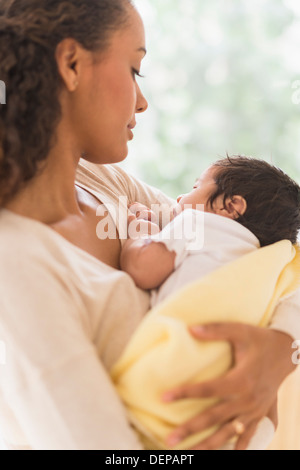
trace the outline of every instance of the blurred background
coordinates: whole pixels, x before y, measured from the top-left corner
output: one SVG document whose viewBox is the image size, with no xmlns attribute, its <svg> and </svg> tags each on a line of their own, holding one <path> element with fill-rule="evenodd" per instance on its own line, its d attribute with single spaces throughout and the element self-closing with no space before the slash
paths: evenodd
<svg viewBox="0 0 300 470">
<path fill-rule="evenodd" d="M 149 110 L 143 115 L 139 116 L 134 141 L 130 144 L 129 157 L 122 165 L 125 169 L 173 197 L 190 189 L 196 178 L 206 167 L 217 159 L 229 154 L 242 154 L 262 158 L 279 166 L 296 180 L 300 180 L 300 0 L 204 0 L 134 0 L 142 16 L 146 30 L 148 52 L 141 69 L 144 78 L 137 79 L 149 103 Z"/>
</svg>

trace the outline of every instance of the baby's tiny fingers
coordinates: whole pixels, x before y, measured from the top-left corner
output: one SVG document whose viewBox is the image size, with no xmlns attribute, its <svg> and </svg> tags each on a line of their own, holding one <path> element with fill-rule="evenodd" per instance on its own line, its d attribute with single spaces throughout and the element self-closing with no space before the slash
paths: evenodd
<svg viewBox="0 0 300 470">
<path fill-rule="evenodd" d="M 157 217 L 155 213 L 149 209 L 143 209 L 145 210 L 137 211 L 136 213 L 136 217 L 139 219 L 143 219 L 153 223 L 157 223 Z"/>
<path fill-rule="evenodd" d="M 133 221 L 136 220 L 136 217 L 132 212 L 128 211 L 127 223 L 129 224 Z"/>
</svg>

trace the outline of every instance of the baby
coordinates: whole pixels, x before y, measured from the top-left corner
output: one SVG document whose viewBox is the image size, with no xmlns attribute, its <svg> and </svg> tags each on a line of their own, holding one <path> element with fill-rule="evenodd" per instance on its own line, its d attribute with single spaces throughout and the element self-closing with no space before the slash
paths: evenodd
<svg viewBox="0 0 300 470">
<path fill-rule="evenodd" d="M 196 281 L 224 265 L 264 246 L 286 239 L 295 245 L 300 227 L 300 187 L 281 170 L 263 161 L 252 158 L 233 156 L 218 161 L 206 170 L 196 182 L 191 192 L 177 198 L 177 204 L 172 210 L 170 222 L 160 229 L 151 210 L 140 204 L 131 205 L 128 228 L 129 238 L 125 243 L 121 256 L 121 268 L 132 276 L 137 286 L 144 289 L 152 289 L 152 306 L 159 304 L 172 294 L 177 293 L 185 285 Z M 273 437 L 274 428 L 268 416 L 260 421 L 248 449 L 266 449 Z M 167 371 L 172 368 L 172 358 L 167 354 L 175 348 L 173 342 L 163 357 L 168 359 Z M 237 297 L 240 293 L 233 280 L 231 292 L 226 291 L 226 295 Z M 157 404 L 155 419 L 160 416 L 161 407 Z M 183 364 L 185 360 L 185 347 L 180 352 Z M 149 411 L 151 416 L 152 408 L 145 407 L 145 416 Z M 139 225 L 140 233 L 132 230 Z M 145 352 L 147 365 L 150 357 Z M 121 388 L 124 394 L 124 384 L 121 380 Z M 130 369 L 127 381 L 132 376 Z M 161 377 L 161 372 L 153 375 Z M 138 406 L 137 417 L 141 413 Z M 129 399 L 130 407 L 135 409 Z"/>
<path fill-rule="evenodd" d="M 172 221 L 161 230 L 156 223 L 150 220 L 139 220 L 141 235 L 134 239 L 130 239 L 125 243 L 121 256 L 121 268 L 132 276 L 137 286 L 144 289 L 159 289 L 152 293 L 152 306 L 161 301 L 187 283 L 194 281 L 229 262 L 260 247 L 272 244 L 283 239 L 289 240 L 295 245 L 300 227 L 300 186 L 281 170 L 262 160 L 238 156 L 234 156 L 217 161 L 202 174 L 196 181 L 192 191 L 179 197 L 171 215 Z M 144 206 L 136 205 L 131 208 L 137 212 L 129 217 L 129 226 L 138 217 L 150 218 L 151 212 Z M 142 235 L 143 229 L 156 235 Z"/>
</svg>

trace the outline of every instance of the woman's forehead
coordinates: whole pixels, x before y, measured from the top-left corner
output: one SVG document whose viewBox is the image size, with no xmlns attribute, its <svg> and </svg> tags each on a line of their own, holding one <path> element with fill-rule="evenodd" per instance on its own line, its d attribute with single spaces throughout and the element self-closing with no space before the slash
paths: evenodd
<svg viewBox="0 0 300 470">
<path fill-rule="evenodd" d="M 122 30 L 120 32 L 123 37 L 126 36 L 134 43 L 136 43 L 136 49 L 143 49 L 145 52 L 145 31 L 143 22 L 141 17 L 139 13 L 135 8 L 131 6 L 129 12 L 129 16 L 127 26 Z"/>
<path fill-rule="evenodd" d="M 135 9 L 131 8 L 129 14 L 130 16 L 125 27 L 113 32 L 109 42 L 109 45 L 104 54 L 108 60 L 113 57 L 127 57 L 129 53 L 131 58 L 134 53 L 138 59 L 143 59 L 146 52 L 145 41 L 145 35 L 143 23 L 141 17 Z"/>
</svg>

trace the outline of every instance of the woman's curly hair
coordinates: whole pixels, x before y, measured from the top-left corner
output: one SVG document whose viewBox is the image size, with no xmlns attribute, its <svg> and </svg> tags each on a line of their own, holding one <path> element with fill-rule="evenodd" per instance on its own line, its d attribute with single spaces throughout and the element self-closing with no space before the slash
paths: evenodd
<svg viewBox="0 0 300 470">
<path fill-rule="evenodd" d="M 129 0 L 0 0 L 0 80 L 4 82 L 6 87 L 6 104 L 0 104 L 0 207 L 18 192 L 24 184 L 34 177 L 45 160 L 55 140 L 55 130 L 61 117 L 59 94 L 62 84 L 55 57 L 56 46 L 65 38 L 73 38 L 85 49 L 95 52 L 103 50 L 108 46 L 112 32 L 127 24 L 128 18 L 127 4 L 132 4 Z"/>
</svg>

